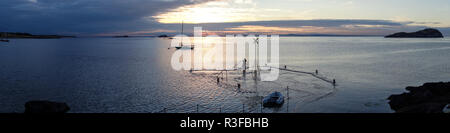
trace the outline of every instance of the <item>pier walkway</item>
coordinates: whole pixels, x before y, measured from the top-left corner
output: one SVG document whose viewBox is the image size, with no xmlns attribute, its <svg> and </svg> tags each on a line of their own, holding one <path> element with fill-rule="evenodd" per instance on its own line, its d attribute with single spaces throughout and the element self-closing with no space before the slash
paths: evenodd
<svg viewBox="0 0 450 133">
<path fill-rule="evenodd" d="M 274 68 L 277 69 L 287 71 L 297 73 L 307 74 L 312 76 L 316 78 L 329 83 L 333 85 L 336 85 L 335 81 L 334 83 L 333 80 L 328 79 L 325 77 L 323 77 L 313 72 L 309 72 L 296 70 L 291 69 L 279 68 Z"/>
</svg>

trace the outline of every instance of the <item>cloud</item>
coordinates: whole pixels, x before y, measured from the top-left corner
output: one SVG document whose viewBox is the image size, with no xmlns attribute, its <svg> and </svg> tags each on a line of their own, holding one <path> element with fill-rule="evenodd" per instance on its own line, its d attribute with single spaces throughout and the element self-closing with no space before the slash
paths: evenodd
<svg viewBox="0 0 450 133">
<path fill-rule="evenodd" d="M 147 19 L 151 16 L 177 8 L 181 6 L 198 4 L 213 0 L 125 0 L 40 0 L 3 0 L 0 9 L 0 31 L 26 32 L 37 33 L 72 33 L 87 34 L 122 31 L 135 31 L 143 29 L 151 29 L 158 23 L 151 19 Z"/>
<path fill-rule="evenodd" d="M 205 30 L 211 33 L 220 35 L 237 33 L 242 34 L 250 33 L 257 34 L 325 34 L 348 35 L 384 35 L 396 32 L 405 31 L 409 32 L 419 30 L 427 27 L 418 25 L 417 26 L 411 25 L 415 23 L 410 21 L 404 22 L 396 22 L 388 20 L 362 20 L 340 19 L 321 19 L 319 20 L 289 20 L 267 21 L 234 22 L 224 23 L 211 23 L 189 24 L 185 24 L 185 32 L 192 32 L 193 27 L 197 26 L 201 26 Z M 169 27 L 166 28 L 174 27 L 179 28 L 175 25 L 179 24 L 165 24 Z"/>
<path fill-rule="evenodd" d="M 118 35 L 122 34 L 141 35 L 176 34 L 180 31 L 180 24 L 167 24 L 159 23 L 153 16 L 163 13 L 169 12 L 184 6 L 192 6 L 219 0 L 116 0 L 33 0 L 4 0 L 0 6 L 0 31 L 19 32 L 27 32 L 35 34 L 58 34 L 81 35 Z M 403 31 L 409 32 L 419 30 L 425 28 L 423 25 L 436 22 L 392 21 L 388 20 L 322 19 L 314 20 L 281 20 L 259 21 L 216 23 L 185 24 L 185 30 L 187 33 L 192 32 L 193 26 L 201 26 L 205 30 L 211 33 L 218 34 L 248 33 L 281 34 L 317 34 L 378 35 L 383 35 Z M 450 33 L 450 28 L 442 28 L 444 34 Z M 222 2 L 213 2 L 216 6 L 225 4 Z M 250 0 L 240 1 L 250 3 Z"/>
</svg>

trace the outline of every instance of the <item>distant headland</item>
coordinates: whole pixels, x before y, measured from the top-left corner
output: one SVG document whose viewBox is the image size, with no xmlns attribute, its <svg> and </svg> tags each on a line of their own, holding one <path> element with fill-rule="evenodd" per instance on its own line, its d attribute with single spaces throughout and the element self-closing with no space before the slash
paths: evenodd
<svg viewBox="0 0 450 133">
<path fill-rule="evenodd" d="M 126 35 L 122 35 L 118 36 L 112 36 L 115 38 L 128 38 L 130 36 Z"/>
<path fill-rule="evenodd" d="M 51 39 L 68 38 L 74 38 L 77 36 L 72 36 L 56 35 L 35 35 L 28 33 L 11 32 L 1 32 L 0 34 L 1 38 L 21 38 L 38 39 Z"/>
<path fill-rule="evenodd" d="M 444 37 L 440 31 L 436 29 L 429 28 L 427 29 L 422 30 L 415 32 L 410 33 L 402 32 L 397 33 L 390 35 L 384 37 L 386 38 L 442 38 Z"/>
</svg>

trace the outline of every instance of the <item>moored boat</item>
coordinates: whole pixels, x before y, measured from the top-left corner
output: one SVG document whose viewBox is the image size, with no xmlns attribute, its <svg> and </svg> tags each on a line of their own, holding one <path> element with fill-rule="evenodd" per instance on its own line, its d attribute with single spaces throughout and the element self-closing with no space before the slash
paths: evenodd
<svg viewBox="0 0 450 133">
<path fill-rule="evenodd" d="M 8 34 L 5 32 L 4 34 L 3 32 L 2 39 L 1 37 L 0 42 L 8 42 L 10 41 L 6 38 L 8 38 Z"/>
<path fill-rule="evenodd" d="M 272 93 L 267 96 L 263 99 L 263 106 L 266 107 L 277 107 L 281 106 L 284 102 L 284 96 L 279 92 L 275 92 L 273 93 Z"/>
</svg>

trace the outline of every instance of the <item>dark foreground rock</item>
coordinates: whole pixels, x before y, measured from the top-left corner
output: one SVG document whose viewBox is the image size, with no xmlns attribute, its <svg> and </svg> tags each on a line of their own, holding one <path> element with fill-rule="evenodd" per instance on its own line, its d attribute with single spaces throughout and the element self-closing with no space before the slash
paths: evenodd
<svg viewBox="0 0 450 133">
<path fill-rule="evenodd" d="M 69 111 L 70 110 L 69 106 L 65 103 L 61 103 L 48 101 L 30 101 L 25 104 L 25 113 L 65 113 Z"/>
<path fill-rule="evenodd" d="M 436 83 L 426 83 L 421 86 L 417 87 L 409 87 L 405 88 L 410 92 L 397 95 L 392 95 L 388 98 L 390 107 L 398 113 L 443 113 L 444 108 L 448 104 L 450 104 L 450 82 L 440 82 Z"/>
<path fill-rule="evenodd" d="M 444 37 L 442 33 L 439 30 L 435 29 L 428 28 L 420 31 L 410 33 L 402 32 L 397 33 L 390 35 L 384 37 L 388 38 L 442 38 Z"/>
</svg>

